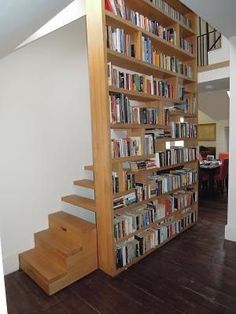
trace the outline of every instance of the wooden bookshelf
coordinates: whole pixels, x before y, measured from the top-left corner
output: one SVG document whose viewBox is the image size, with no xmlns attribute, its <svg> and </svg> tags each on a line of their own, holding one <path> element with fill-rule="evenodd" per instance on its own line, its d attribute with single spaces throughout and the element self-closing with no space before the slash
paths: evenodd
<svg viewBox="0 0 236 314">
<path fill-rule="evenodd" d="M 93 151 L 93 166 L 87 166 L 87 170 L 92 170 L 94 175 L 94 185 L 96 193 L 96 210 L 98 237 L 98 262 L 99 268 L 113 277 L 118 274 L 168 242 L 195 224 L 197 220 L 198 201 L 191 205 L 189 212 L 182 214 L 183 208 L 160 220 L 155 221 L 133 233 L 118 240 L 114 238 L 114 218 L 117 214 L 121 215 L 126 212 L 168 196 L 183 189 L 191 188 L 195 194 L 198 189 L 198 182 L 182 186 L 182 187 L 118 209 L 113 209 L 113 199 L 127 196 L 131 193 L 136 193 L 136 187 L 128 190 L 125 188 L 124 173 L 134 175 L 136 181 L 149 182 L 151 173 L 164 174 L 173 170 L 187 168 L 194 173 L 198 171 L 198 161 L 178 162 L 167 166 L 132 171 L 127 165 L 131 162 L 138 162 L 155 158 L 156 151 L 166 151 L 166 142 L 184 141 L 184 149 L 194 148 L 198 146 L 197 137 L 182 136 L 175 138 L 166 137 L 154 140 L 153 153 L 145 153 L 145 134 L 158 129 L 167 132 L 172 132 L 171 123 L 186 124 L 182 127 L 191 128 L 193 124 L 197 125 L 197 108 L 196 101 L 197 97 L 196 30 L 196 15 L 178 0 L 166 0 L 164 1 L 179 13 L 171 15 L 148 0 L 124 0 L 127 7 L 149 19 L 157 22 L 174 35 L 174 41 L 164 39 L 159 35 L 133 23 L 128 19 L 120 16 L 105 6 L 105 0 L 86 1 L 87 9 L 87 29 L 92 121 Z M 132 261 L 121 267 L 117 267 L 117 260 L 116 245 L 124 245 L 126 241 L 140 233 L 145 232 L 167 219 L 176 224 L 175 234 L 170 234 L 169 225 L 165 225 L 168 230 L 166 239 L 140 256 L 135 257 Z M 157 121 L 144 122 L 111 121 L 111 108 L 110 99 L 111 95 L 126 97 L 127 101 L 140 110 L 146 108 L 153 110 L 158 109 Z M 108 63 L 131 74 L 136 73 L 154 84 L 155 79 L 158 84 L 166 84 L 169 89 L 164 96 L 156 86 L 156 93 L 148 91 L 142 86 L 143 90 L 115 86 L 108 82 Z M 111 151 L 111 140 L 115 135 L 118 139 L 123 137 L 140 139 L 137 145 L 141 145 L 141 154 L 134 156 L 127 155 L 119 158 L 112 158 Z M 118 28 L 130 39 L 135 51 L 135 56 L 128 55 L 114 49 L 108 48 L 107 27 Z M 143 41 L 146 37 L 151 41 L 153 48 L 166 57 L 181 65 L 178 71 L 172 71 L 173 63 L 168 70 L 166 65 L 157 65 L 144 60 Z M 119 189 L 118 193 L 113 193 L 112 172 L 117 174 Z M 167 109 L 174 106 L 185 106 L 185 111 Z M 192 51 L 181 47 L 180 40 L 190 46 Z M 181 74 L 182 68 L 188 70 L 187 75 Z M 164 115 L 168 110 L 168 122 Z M 184 95 L 180 95 L 180 88 Z M 190 222 L 185 225 L 186 221 Z"/>
</svg>

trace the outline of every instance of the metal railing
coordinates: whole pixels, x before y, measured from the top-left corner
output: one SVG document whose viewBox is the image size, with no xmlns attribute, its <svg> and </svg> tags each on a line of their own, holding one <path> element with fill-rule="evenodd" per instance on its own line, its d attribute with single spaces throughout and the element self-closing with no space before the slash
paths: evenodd
<svg viewBox="0 0 236 314">
<path fill-rule="evenodd" d="M 198 66 L 204 66 L 208 65 L 208 52 L 217 49 L 221 48 L 221 33 L 220 33 L 214 28 L 213 28 L 206 22 L 199 17 L 198 33 L 197 40 L 197 58 Z"/>
</svg>

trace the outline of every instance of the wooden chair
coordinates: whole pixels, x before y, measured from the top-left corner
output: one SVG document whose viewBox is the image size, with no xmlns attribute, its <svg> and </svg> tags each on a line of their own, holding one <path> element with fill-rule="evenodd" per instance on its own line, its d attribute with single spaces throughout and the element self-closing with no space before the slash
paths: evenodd
<svg viewBox="0 0 236 314">
<path fill-rule="evenodd" d="M 229 159 L 229 153 L 227 152 L 220 152 L 219 154 L 219 158 L 222 162 L 224 159 Z"/>
</svg>

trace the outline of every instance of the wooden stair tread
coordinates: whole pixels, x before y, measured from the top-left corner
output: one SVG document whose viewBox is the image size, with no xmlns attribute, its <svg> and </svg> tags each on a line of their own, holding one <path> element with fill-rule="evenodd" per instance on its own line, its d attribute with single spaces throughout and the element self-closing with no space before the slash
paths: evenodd
<svg viewBox="0 0 236 314">
<path fill-rule="evenodd" d="M 61 267 L 57 264 L 57 256 L 46 251 L 41 248 L 35 248 L 20 254 L 20 263 L 24 271 L 29 274 L 33 272 L 37 274 L 42 277 L 46 282 L 50 283 L 59 279 L 65 276 L 66 274 L 66 270 Z M 25 267 L 22 265 L 26 265 Z"/>
<path fill-rule="evenodd" d="M 84 170 L 93 171 L 94 171 L 94 166 L 92 165 L 86 165 L 88 166 L 84 166 Z"/>
<path fill-rule="evenodd" d="M 95 224 L 92 223 L 73 215 L 67 213 L 63 211 L 59 211 L 49 215 L 49 221 L 54 221 L 58 222 L 58 224 L 70 226 L 76 230 L 81 230 L 79 231 L 84 232 L 88 230 L 89 229 L 93 229 L 96 227 Z"/>
<path fill-rule="evenodd" d="M 55 249 L 67 257 L 75 254 L 81 251 L 81 246 L 79 237 L 76 238 L 78 239 L 72 239 L 65 231 L 61 231 L 56 229 L 49 229 L 42 231 L 35 234 L 35 238 L 39 240 L 41 244 L 42 243 L 45 243 L 47 247 L 51 247 Z"/>
<path fill-rule="evenodd" d="M 87 188 L 94 189 L 94 181 L 92 180 L 86 179 L 82 179 L 84 180 L 78 180 L 74 181 L 74 185 L 83 187 Z"/>
<path fill-rule="evenodd" d="M 84 197 L 79 196 L 74 194 L 70 195 L 67 196 L 63 197 L 62 196 L 62 201 L 70 204 L 76 206 L 81 207 L 87 209 L 88 209 L 95 212 L 96 210 L 96 204 L 94 200 Z"/>
</svg>

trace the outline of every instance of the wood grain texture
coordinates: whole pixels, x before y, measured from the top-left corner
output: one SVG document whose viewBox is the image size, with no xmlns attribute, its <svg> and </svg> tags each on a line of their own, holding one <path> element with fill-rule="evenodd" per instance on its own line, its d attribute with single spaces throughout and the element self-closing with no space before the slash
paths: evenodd
<svg viewBox="0 0 236 314">
<path fill-rule="evenodd" d="M 236 243 L 224 240 L 224 234 L 227 212 L 227 195 L 213 195 L 211 199 L 207 195 L 200 198 L 200 204 L 199 223 L 166 246 L 152 254 L 114 279 L 99 271 L 93 273 L 52 296 L 48 297 L 27 275 L 20 271 L 10 274 L 5 277 L 8 308 L 8 314 L 61 314 L 92 314 L 96 313 L 109 314 L 141 314 L 145 313 L 152 314 L 198 313 L 210 314 L 214 313 L 235 314 L 236 304 Z"/>
<path fill-rule="evenodd" d="M 113 223 L 112 200 L 111 162 L 110 143 L 110 127 L 108 101 L 107 72 L 106 40 L 105 37 L 105 13 L 103 0 L 97 0 L 95 1 L 86 1 L 87 27 L 88 54 L 89 66 L 90 86 L 92 125 L 93 151 L 93 161 L 95 180 L 96 201 L 97 213 L 98 247 L 98 254 L 99 268 L 107 273 L 112 275 L 114 271 L 115 263 L 113 236 Z"/>
</svg>

